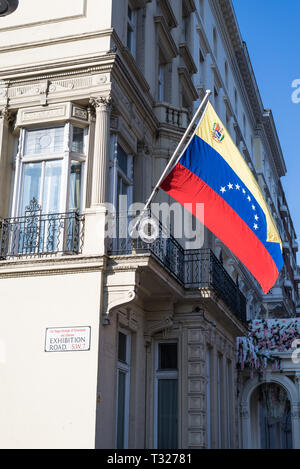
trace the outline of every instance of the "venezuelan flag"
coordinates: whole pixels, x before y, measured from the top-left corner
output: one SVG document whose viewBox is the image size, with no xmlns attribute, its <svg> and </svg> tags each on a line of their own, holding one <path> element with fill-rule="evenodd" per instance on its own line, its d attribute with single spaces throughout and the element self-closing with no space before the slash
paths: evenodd
<svg viewBox="0 0 300 469">
<path fill-rule="evenodd" d="M 273 286 L 283 265 L 282 246 L 281 239 L 271 213 L 260 188 L 253 174 L 210 103 L 209 102 L 200 123 L 188 146 L 178 162 L 162 183 L 160 187 L 173 198 L 183 205 L 190 204 L 190 211 L 196 216 L 196 203 L 204 203 L 204 223 L 207 228 L 218 237 L 247 268 L 256 279 L 266 294 Z"/>
</svg>

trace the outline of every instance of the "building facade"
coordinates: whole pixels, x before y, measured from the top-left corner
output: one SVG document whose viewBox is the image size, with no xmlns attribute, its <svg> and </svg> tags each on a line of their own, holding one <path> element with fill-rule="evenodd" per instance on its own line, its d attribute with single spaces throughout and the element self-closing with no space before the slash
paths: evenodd
<svg viewBox="0 0 300 469">
<path fill-rule="evenodd" d="M 238 372 L 236 365 L 236 339 L 248 335 L 246 321 L 267 318 L 294 318 L 299 311 L 297 247 L 296 235 L 280 180 L 287 172 L 271 111 L 263 107 L 245 44 L 242 40 L 230 0 L 64 0 L 41 6 L 37 0 L 29 0 L 12 15 L 0 21 L 0 288 L 2 303 L 0 318 L 0 422 L 0 445 L 4 448 L 236 448 L 268 445 L 264 440 L 254 442 L 249 436 L 256 421 L 245 409 L 261 382 L 254 386 L 248 371 Z M 206 89 L 212 90 L 211 102 L 259 181 L 284 241 L 285 267 L 270 294 L 264 296 L 256 281 L 220 241 L 204 229 L 202 246 L 196 249 L 186 239 L 178 240 L 173 231 L 172 212 L 166 224 L 159 224 L 158 238 L 151 244 L 129 238 L 130 206 L 145 202 L 178 144 Z M 298 448 L 299 392 L 296 386 L 297 367 L 292 365 L 282 376 L 293 383 L 293 435 L 288 437 L 288 444 Z M 172 201 L 161 192 L 156 200 L 169 206 Z"/>
</svg>

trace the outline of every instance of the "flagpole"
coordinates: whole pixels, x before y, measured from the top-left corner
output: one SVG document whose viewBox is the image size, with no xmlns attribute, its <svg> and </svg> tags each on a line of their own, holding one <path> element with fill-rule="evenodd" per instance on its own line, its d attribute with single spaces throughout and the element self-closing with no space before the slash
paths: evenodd
<svg viewBox="0 0 300 469">
<path fill-rule="evenodd" d="M 143 211 L 146 211 L 149 207 L 152 201 L 159 189 L 161 184 L 178 156 L 180 150 L 183 144 L 190 133 L 193 126 L 195 122 L 199 116 L 204 106 L 207 102 L 212 92 L 209 90 L 207 90 L 205 96 L 202 101 L 194 116 L 186 130 L 182 138 L 167 165 L 151 194 L 146 203 Z"/>
<path fill-rule="evenodd" d="M 140 222 L 143 215 L 148 209 L 151 205 L 152 201 L 159 190 L 161 184 L 169 171 L 178 157 L 182 146 L 192 129 L 204 106 L 208 103 L 208 100 L 211 94 L 211 90 L 207 90 L 205 95 L 197 110 L 195 114 L 178 145 L 161 176 L 153 190 L 150 196 L 146 202 L 143 210 L 131 231 L 130 236 Z"/>
</svg>

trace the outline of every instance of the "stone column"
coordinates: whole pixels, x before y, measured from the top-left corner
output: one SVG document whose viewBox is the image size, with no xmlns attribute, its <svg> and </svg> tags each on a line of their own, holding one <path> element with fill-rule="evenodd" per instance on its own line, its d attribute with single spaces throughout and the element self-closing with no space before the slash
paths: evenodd
<svg viewBox="0 0 300 469">
<path fill-rule="evenodd" d="M 108 175 L 109 153 L 110 120 L 111 97 L 100 97 L 96 98 L 91 98 L 90 101 L 91 105 L 95 108 L 96 112 L 95 134 L 94 157 L 93 164 L 92 187 L 91 206 L 96 207 L 107 202 L 107 185 Z"/>
<path fill-rule="evenodd" d="M 91 203 L 90 208 L 85 210 L 85 237 L 84 241 L 83 254 L 88 255 L 97 256 L 105 254 L 106 249 L 105 244 L 106 235 L 105 230 L 106 219 L 108 186 L 109 172 L 108 173 L 109 162 L 110 126 L 111 96 L 101 97 L 91 97 L 90 102 L 91 106 L 95 108 L 96 117 L 95 122 L 94 147 L 92 163 L 92 172 L 90 180 L 91 186 Z"/>
<path fill-rule="evenodd" d="M 11 168 L 9 165 L 10 157 L 12 157 L 11 152 L 12 151 L 10 137 L 9 126 L 13 119 L 12 114 L 8 111 L 7 107 L 2 107 L 4 108 L 0 108 L 0 191 L 1 189 L 0 198 L 0 217 L 8 217 L 8 210 L 10 190 L 11 174 Z"/>
</svg>

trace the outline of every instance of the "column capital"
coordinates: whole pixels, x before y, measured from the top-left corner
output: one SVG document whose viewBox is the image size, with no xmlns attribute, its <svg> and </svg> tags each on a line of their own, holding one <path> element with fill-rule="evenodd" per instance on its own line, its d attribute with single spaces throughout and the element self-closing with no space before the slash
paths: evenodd
<svg viewBox="0 0 300 469">
<path fill-rule="evenodd" d="M 5 107 L 1 108 L 0 109 L 0 120 L 3 120 L 10 124 L 11 123 L 13 122 L 14 118 L 14 117 L 12 113 L 8 108 L 6 105 Z"/>
<path fill-rule="evenodd" d="M 104 96 L 90 97 L 89 104 L 94 107 L 96 111 L 99 110 L 106 111 L 110 111 L 112 106 L 112 99 L 111 95 L 107 95 L 109 96 Z"/>
</svg>

